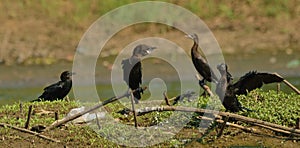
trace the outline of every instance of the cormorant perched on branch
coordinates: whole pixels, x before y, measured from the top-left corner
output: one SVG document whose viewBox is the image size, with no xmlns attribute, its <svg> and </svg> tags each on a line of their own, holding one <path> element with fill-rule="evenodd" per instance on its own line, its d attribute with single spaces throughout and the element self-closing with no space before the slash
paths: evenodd
<svg viewBox="0 0 300 148">
<path fill-rule="evenodd" d="M 200 82 L 199 80 L 199 84 L 205 84 L 205 80 L 209 82 L 212 82 L 217 83 L 218 81 L 218 79 L 214 73 L 209 66 L 206 60 L 206 59 L 203 58 L 198 51 L 198 44 L 199 40 L 197 35 L 196 34 L 192 34 L 190 35 L 186 35 L 186 36 L 194 41 L 194 43 L 191 49 L 191 53 L 192 61 L 194 65 L 194 66 L 198 72 L 203 78 Z"/>
<path fill-rule="evenodd" d="M 72 86 L 72 75 L 75 74 L 69 71 L 64 71 L 63 73 L 62 71 L 60 78 L 62 80 L 56 83 L 46 87 L 45 89 L 44 87 L 44 91 L 42 95 L 38 97 L 39 99 L 32 101 L 37 101 L 41 100 L 46 101 L 46 100 L 51 101 L 53 101 L 57 99 L 63 99 L 69 92 Z"/>
<path fill-rule="evenodd" d="M 274 74 L 266 73 L 260 73 L 255 71 L 251 71 L 247 73 L 239 79 L 236 83 L 232 84 L 228 83 L 227 78 L 227 65 L 225 64 L 221 64 L 217 66 L 217 68 L 221 75 L 221 77 L 217 85 L 216 92 L 222 102 L 222 103 L 226 109 L 227 110 L 233 112 L 237 112 L 244 109 L 249 110 L 241 105 L 237 98 L 237 95 L 246 95 L 248 91 L 249 92 L 257 88 L 261 88 L 263 84 L 267 84 L 277 82 L 282 82 L 283 78 L 278 76 Z"/>
<path fill-rule="evenodd" d="M 142 43 L 134 48 L 132 56 L 128 59 L 126 59 L 122 61 L 123 75 L 123 79 L 132 91 L 133 90 L 140 89 L 140 90 L 133 93 L 133 94 L 135 98 L 135 103 L 138 103 L 141 98 L 141 97 L 140 93 L 144 93 L 141 91 L 143 90 L 139 88 L 142 83 L 142 71 L 141 58 L 151 53 L 156 47 L 151 47 Z"/>
</svg>

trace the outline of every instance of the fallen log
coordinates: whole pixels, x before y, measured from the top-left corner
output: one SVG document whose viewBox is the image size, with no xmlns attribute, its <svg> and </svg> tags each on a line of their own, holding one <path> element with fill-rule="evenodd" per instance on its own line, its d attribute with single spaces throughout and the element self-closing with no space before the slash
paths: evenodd
<svg viewBox="0 0 300 148">
<path fill-rule="evenodd" d="M 227 116 L 231 118 L 251 124 L 255 124 L 258 126 L 263 125 L 265 125 L 260 127 L 268 126 L 270 127 L 279 129 L 290 132 L 292 134 L 300 134 L 300 130 L 299 129 L 291 128 L 283 126 L 268 122 L 257 119 L 255 119 L 239 115 L 227 112 L 223 112 L 214 110 L 203 109 L 197 108 L 188 107 L 170 106 L 162 106 L 160 107 L 147 107 L 143 109 L 140 109 L 136 110 L 138 116 L 139 116 L 152 112 L 156 111 L 160 112 L 167 111 L 176 111 L 189 112 L 204 113 L 208 114 L 224 116 L 226 117 Z"/>
<path fill-rule="evenodd" d="M 85 110 L 82 112 L 76 114 L 72 116 L 67 117 L 59 121 L 52 125 L 51 125 L 41 132 L 43 132 L 48 131 L 60 126 L 81 116 L 85 114 L 95 110 L 110 103 L 114 102 L 122 98 L 127 97 L 131 95 L 131 92 L 130 92 L 126 92 L 126 93 L 118 97 L 116 97 L 116 96 L 102 102 L 90 108 Z M 147 89 L 147 87 L 145 87 L 141 89 L 143 90 L 143 91 Z M 132 92 L 133 94 L 135 91 L 139 91 L 140 90 L 135 90 L 133 91 Z"/>
<path fill-rule="evenodd" d="M 35 132 L 22 128 L 21 128 L 11 125 L 3 123 L 0 123 L 0 126 L 4 127 L 8 127 L 22 132 L 28 133 L 41 138 L 52 142 L 56 142 L 58 143 L 61 141 L 45 136 L 46 135 L 42 135 L 39 133 Z"/>
</svg>

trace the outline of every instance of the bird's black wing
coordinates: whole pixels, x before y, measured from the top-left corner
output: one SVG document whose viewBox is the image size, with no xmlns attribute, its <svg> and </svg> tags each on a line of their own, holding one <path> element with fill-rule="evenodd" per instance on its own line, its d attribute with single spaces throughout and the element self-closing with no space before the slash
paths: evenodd
<svg viewBox="0 0 300 148">
<path fill-rule="evenodd" d="M 233 78 L 233 76 L 231 75 L 232 74 L 227 71 L 226 76 L 227 82 L 228 84 L 232 84 Z"/>
<path fill-rule="evenodd" d="M 234 84 L 233 85 L 235 91 L 236 89 L 236 94 L 238 95 L 243 94 L 247 94 L 247 91 L 250 91 L 255 89 L 258 88 L 262 87 L 263 84 L 265 84 L 277 82 L 282 82 L 283 80 L 284 79 L 274 74 L 266 73 L 259 73 L 255 71 L 250 71 L 243 76 Z"/>
<path fill-rule="evenodd" d="M 132 63 L 134 64 L 130 72 L 129 79 L 130 82 L 129 83 L 130 88 L 134 90 L 135 89 L 139 88 L 142 83 L 142 67 L 141 63 L 139 59 L 135 57 L 132 57 L 131 60 Z"/>
<path fill-rule="evenodd" d="M 128 86 L 129 84 L 129 75 L 131 70 L 133 66 L 130 64 L 129 59 L 126 59 L 122 61 L 123 76 L 123 80 L 125 81 Z"/>
<path fill-rule="evenodd" d="M 142 83 L 142 69 L 140 60 L 136 57 L 132 56 L 134 57 L 128 58 L 130 59 L 123 60 L 122 65 L 123 63 L 123 78 L 124 80 L 127 84 L 132 90 L 136 90 L 136 89 L 140 88 L 140 84 Z M 136 97 L 134 98 L 137 99 L 139 100 L 141 97 L 139 90 L 132 94 Z M 135 101 L 138 102 L 137 100 Z"/>
<path fill-rule="evenodd" d="M 210 82 L 213 81 L 217 82 L 218 79 L 214 73 L 211 69 L 206 60 L 199 55 L 199 56 L 193 59 L 193 63 L 196 69 L 201 76 L 206 80 Z"/>
<path fill-rule="evenodd" d="M 63 87 L 63 85 L 62 81 L 60 81 L 58 82 L 48 86 L 43 89 L 45 91 L 51 92 L 55 90 Z"/>
<path fill-rule="evenodd" d="M 56 99 L 57 95 L 63 90 L 63 83 L 64 82 L 60 81 L 56 83 L 46 87 L 45 89 L 44 87 L 44 91 L 43 93 L 39 98 L 45 99 L 48 100 Z"/>
<path fill-rule="evenodd" d="M 122 61 L 123 75 L 123 79 L 127 84 L 130 87 L 134 87 L 132 88 L 137 89 L 142 82 L 142 69 L 140 61 L 136 57 L 132 57 L 128 59 Z"/>
</svg>

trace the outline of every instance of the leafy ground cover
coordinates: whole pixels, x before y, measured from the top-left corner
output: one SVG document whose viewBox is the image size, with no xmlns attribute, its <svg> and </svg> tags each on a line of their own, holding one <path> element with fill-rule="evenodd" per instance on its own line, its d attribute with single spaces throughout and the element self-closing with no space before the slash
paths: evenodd
<svg viewBox="0 0 300 148">
<path fill-rule="evenodd" d="M 0 145 L 6 147 L 6 146 L 15 147 L 21 146 L 38 147 L 44 146 L 53 147 L 59 146 L 82 147 L 90 146 L 95 147 L 123 147 L 117 144 L 123 143 L 125 145 L 136 145 L 140 143 L 153 144 L 151 147 L 211 147 L 234 146 L 282 147 L 296 147 L 300 144 L 299 140 L 286 140 L 291 137 L 284 135 L 279 135 L 271 131 L 253 126 L 244 124 L 242 125 L 256 128 L 265 134 L 258 134 L 248 133 L 241 130 L 230 127 L 226 127 L 221 138 L 216 138 L 217 132 L 213 130 L 207 134 L 204 129 L 199 128 L 200 121 L 197 114 L 193 114 L 189 117 L 184 114 L 176 112 L 154 112 L 141 116 L 137 118 L 139 130 L 134 129 L 134 119 L 132 114 L 124 115 L 116 112 L 123 110 L 126 105 L 116 102 L 103 107 L 101 110 L 107 112 L 105 117 L 100 119 L 100 127 L 95 124 L 88 126 L 88 124 L 69 124 L 44 133 L 43 134 L 52 138 L 60 140 L 60 143 L 50 142 L 40 138 L 5 127 L 0 127 Z M 238 114 L 274 123 L 291 127 L 296 127 L 296 119 L 300 117 L 299 102 L 300 96 L 295 94 L 287 94 L 282 92 L 270 91 L 264 92 L 260 89 L 250 92 L 248 96 L 240 96 L 239 98 L 243 105 L 256 111 L 254 112 L 239 112 Z M 19 102 L 12 105 L 5 105 L 0 108 L 0 123 L 5 123 L 19 127 L 24 127 L 29 105 L 33 105 L 33 112 L 30 124 L 30 127 L 37 125 L 43 125 L 48 126 L 55 121 L 53 113 L 43 114 L 38 114 L 42 110 L 54 112 L 59 112 L 59 119 L 63 118 L 72 108 L 80 107 L 80 103 L 75 101 L 68 102 L 64 101 L 56 101 L 52 102 L 36 102 L 32 103 L 26 102 L 23 103 L 23 111 L 20 112 Z M 185 106 L 224 110 L 220 102 L 217 98 L 208 98 L 200 97 L 190 102 L 179 103 L 180 106 Z M 156 103 L 146 101 L 136 106 L 142 108 L 152 106 Z M 190 120 L 176 133 L 172 133 L 173 129 L 177 128 L 186 119 Z M 178 118 L 169 118 L 176 114 Z M 157 144 L 157 140 L 163 141 Z M 171 125 L 168 123 L 178 123 Z M 161 139 L 171 137 L 164 140 Z"/>
</svg>

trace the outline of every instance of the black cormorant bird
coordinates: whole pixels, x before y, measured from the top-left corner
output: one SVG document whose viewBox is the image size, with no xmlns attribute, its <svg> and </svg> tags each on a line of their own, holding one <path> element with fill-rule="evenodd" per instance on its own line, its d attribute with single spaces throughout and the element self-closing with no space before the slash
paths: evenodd
<svg viewBox="0 0 300 148">
<path fill-rule="evenodd" d="M 72 75 L 75 74 L 69 71 L 65 71 L 61 73 L 60 77 L 61 81 L 58 82 L 44 88 L 44 91 L 42 95 L 38 97 L 38 99 L 32 101 L 41 101 L 39 100 L 48 101 L 53 101 L 57 99 L 58 99 L 62 100 L 69 92 L 72 86 Z"/>
<path fill-rule="evenodd" d="M 217 68 L 221 75 L 221 77 L 217 85 L 216 92 L 222 102 L 222 103 L 226 109 L 226 111 L 237 112 L 241 110 L 246 110 L 251 111 L 251 110 L 244 107 L 240 103 L 237 98 L 237 95 L 246 95 L 248 91 L 249 92 L 257 88 L 261 88 L 263 84 L 267 84 L 277 82 L 282 82 L 283 78 L 278 76 L 274 74 L 266 73 L 260 73 L 255 71 L 251 71 L 247 73 L 243 76 L 236 82 L 234 84 L 230 83 L 228 83 L 227 78 L 227 74 L 228 70 L 226 64 L 221 64 L 217 66 Z"/>
<path fill-rule="evenodd" d="M 141 83 L 142 85 L 142 71 L 141 58 L 151 53 L 156 47 L 152 47 L 144 44 L 137 45 L 134 49 L 131 57 L 122 61 L 123 75 L 123 79 L 132 91 L 133 90 L 139 89 L 140 90 L 133 93 L 134 97 L 135 103 L 138 103 L 141 98 L 141 94 L 139 93 L 143 93 L 141 88 L 140 87 Z"/>
<path fill-rule="evenodd" d="M 206 60 L 201 55 L 198 50 L 198 44 L 199 40 L 197 35 L 196 34 L 192 34 L 190 35 L 186 35 L 186 37 L 191 38 L 194 42 L 194 43 L 191 49 L 191 53 L 192 61 L 194 65 L 194 66 L 198 72 L 203 78 L 200 82 L 199 80 L 199 84 L 205 84 L 205 81 L 217 83 L 218 81 L 218 79 L 214 73 L 209 66 Z"/>
</svg>

